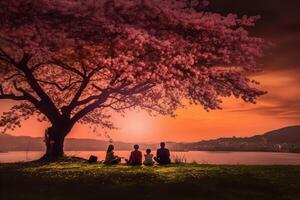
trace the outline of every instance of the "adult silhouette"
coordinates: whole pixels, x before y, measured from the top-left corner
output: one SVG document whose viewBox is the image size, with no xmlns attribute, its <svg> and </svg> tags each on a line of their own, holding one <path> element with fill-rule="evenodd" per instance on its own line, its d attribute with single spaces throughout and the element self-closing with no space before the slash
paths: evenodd
<svg viewBox="0 0 300 200">
<path fill-rule="evenodd" d="M 166 143 L 162 142 L 161 141 L 160 146 L 162 148 L 158 149 L 157 150 L 156 157 L 154 157 L 154 159 L 158 164 L 163 165 L 170 164 L 171 162 L 170 157 L 170 153 L 169 149 L 165 148 L 165 144 Z"/>
<path fill-rule="evenodd" d="M 139 151 L 139 145 L 135 144 L 134 147 L 134 151 L 132 151 L 128 160 L 126 160 L 127 164 L 132 165 L 142 165 L 142 153 L 143 152 Z"/>
<path fill-rule="evenodd" d="M 121 158 L 119 157 L 114 155 L 114 145 L 110 144 L 108 147 L 106 154 L 106 155 L 105 159 L 104 164 L 119 164 L 121 162 Z"/>
</svg>

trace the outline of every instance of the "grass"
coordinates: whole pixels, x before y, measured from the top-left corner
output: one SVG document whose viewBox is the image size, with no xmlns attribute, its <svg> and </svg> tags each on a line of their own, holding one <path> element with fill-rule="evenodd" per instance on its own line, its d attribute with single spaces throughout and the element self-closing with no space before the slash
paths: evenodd
<svg viewBox="0 0 300 200">
<path fill-rule="evenodd" d="M 186 164 L 187 162 L 187 160 L 185 156 L 183 155 L 184 156 L 175 155 L 173 156 L 172 157 L 172 162 L 175 164 Z"/>
<path fill-rule="evenodd" d="M 229 200 L 233 199 L 252 200 L 268 199 L 277 200 L 300 200 L 300 166 L 245 166 L 211 165 L 185 164 L 165 166 L 156 166 L 150 167 L 142 166 L 134 167 L 122 165 L 118 166 L 106 166 L 102 164 L 89 164 L 82 161 L 65 161 L 56 163 L 44 164 L 33 162 L 28 163 L 0 164 L 0 199 L 6 200 L 15 199 L 46 200 L 75 199 L 135 199 L 148 200 L 160 199 L 173 200 L 177 199 L 190 200 L 212 199 Z"/>
</svg>

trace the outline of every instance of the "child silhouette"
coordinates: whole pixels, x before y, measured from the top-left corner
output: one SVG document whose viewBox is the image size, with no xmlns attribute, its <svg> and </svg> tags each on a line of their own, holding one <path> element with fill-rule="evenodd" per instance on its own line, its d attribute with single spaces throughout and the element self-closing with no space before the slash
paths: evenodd
<svg viewBox="0 0 300 200">
<path fill-rule="evenodd" d="M 145 156 L 144 154 L 145 158 L 145 159 L 143 163 L 145 165 L 153 165 L 154 163 L 153 158 L 153 154 L 151 154 L 151 149 L 147 149 L 146 152 Z"/>
</svg>

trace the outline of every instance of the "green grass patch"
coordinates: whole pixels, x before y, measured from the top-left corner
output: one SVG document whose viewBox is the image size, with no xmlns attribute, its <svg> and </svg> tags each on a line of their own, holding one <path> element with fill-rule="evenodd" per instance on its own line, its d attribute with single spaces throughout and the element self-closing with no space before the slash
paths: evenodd
<svg viewBox="0 0 300 200">
<path fill-rule="evenodd" d="M 0 199 L 28 199 L 33 200 L 37 199 L 50 200 L 70 199 L 74 200 L 81 199 L 147 199 L 151 200 L 158 199 L 182 199 L 186 200 L 193 199 L 218 199 L 225 200 L 229 199 L 258 200 L 262 199 L 283 200 L 300 200 L 300 166 L 250 166 L 206 165 L 186 164 L 163 166 L 152 166 L 154 167 L 141 166 L 133 167 L 124 165 L 114 166 L 106 166 L 102 164 L 89 164 L 83 161 L 64 161 L 66 162 L 51 163 L 45 164 L 34 162 L 28 163 L 0 164 Z"/>
</svg>

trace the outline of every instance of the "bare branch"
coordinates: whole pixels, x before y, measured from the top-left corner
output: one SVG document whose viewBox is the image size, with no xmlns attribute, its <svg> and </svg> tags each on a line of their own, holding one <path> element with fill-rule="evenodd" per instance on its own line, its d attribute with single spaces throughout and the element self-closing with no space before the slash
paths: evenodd
<svg viewBox="0 0 300 200">
<path fill-rule="evenodd" d="M 67 106 L 65 110 L 65 114 L 70 115 L 70 114 L 74 108 L 78 105 L 78 100 L 80 97 L 82 93 L 87 86 L 88 85 L 88 81 L 86 80 L 84 80 L 76 93 L 73 98 L 69 105 Z"/>
<path fill-rule="evenodd" d="M 113 89 L 109 89 L 109 88 L 105 90 L 99 95 L 91 96 L 82 101 L 77 103 L 77 105 L 81 104 L 82 105 L 86 104 L 92 101 L 93 100 L 97 100 L 95 101 L 84 108 L 74 115 L 71 120 L 74 123 L 80 119 L 85 115 L 91 112 L 95 109 L 105 105 L 102 105 L 105 102 L 109 99 L 110 95 L 114 93 L 121 94 L 125 95 L 123 96 L 132 95 L 138 93 L 140 93 L 154 86 L 154 84 L 147 85 L 149 84 L 147 83 L 145 84 L 141 84 L 130 89 L 125 91 L 124 89 L 122 92 L 121 88 Z M 133 106 L 135 105 L 131 105 L 131 107 Z"/>
<path fill-rule="evenodd" d="M 28 67 L 27 65 L 29 60 L 31 57 L 31 55 L 25 54 L 24 53 L 23 57 L 20 62 L 15 66 L 23 72 L 26 78 L 28 83 L 30 86 L 34 91 L 41 99 L 44 105 L 44 112 L 47 116 L 51 117 L 50 121 L 55 121 L 59 119 L 60 113 L 59 111 L 51 99 L 46 93 L 40 85 L 37 80 L 34 76 L 32 72 Z"/>
<path fill-rule="evenodd" d="M 87 75 L 87 71 L 86 66 L 83 62 L 82 60 L 79 61 L 80 65 L 80 66 L 82 70 L 84 75 L 86 76 Z"/>
<path fill-rule="evenodd" d="M 91 70 L 93 71 L 89 73 L 88 77 L 91 78 L 93 75 L 94 77 L 94 74 L 98 72 L 102 69 L 104 69 L 104 67 L 99 65 L 99 67 L 98 65 L 95 69 Z"/>
<path fill-rule="evenodd" d="M 58 66 L 66 70 L 74 73 L 82 77 L 86 77 L 85 74 L 84 74 L 75 68 L 71 67 L 71 66 L 56 59 L 52 59 L 54 60 L 49 63 L 52 64 L 53 64 Z"/>
<path fill-rule="evenodd" d="M 101 98 L 102 94 L 102 93 L 107 92 L 108 92 L 112 93 L 117 91 L 124 87 L 125 87 L 129 84 L 123 83 L 122 85 L 117 88 L 109 88 L 103 89 L 98 86 L 94 84 L 91 85 L 101 92 L 99 95 L 94 95 L 87 97 L 87 98 L 80 101 L 79 102 L 77 98 L 77 101 L 74 101 L 73 108 L 71 107 L 69 105 L 70 109 L 72 108 L 72 109 L 78 106 L 84 105 L 89 103 L 94 100 L 96 100 L 100 98 Z"/>
<path fill-rule="evenodd" d="M 104 91 L 99 97 L 98 100 L 90 104 L 84 108 L 82 109 L 78 112 L 71 118 L 71 122 L 74 124 L 83 117 L 87 114 L 91 112 L 92 111 L 97 108 L 107 100 L 110 94 L 108 91 Z"/>
<path fill-rule="evenodd" d="M 39 101 L 34 97 L 23 89 L 17 86 L 17 82 L 15 80 L 13 83 L 15 89 L 20 92 L 22 93 L 24 98 L 29 101 L 35 105 L 38 105 L 39 103 Z"/>
<path fill-rule="evenodd" d="M 94 69 L 91 73 L 84 77 L 83 78 L 82 83 L 79 88 L 77 92 L 75 94 L 72 100 L 68 106 L 67 106 L 65 110 L 65 114 L 70 115 L 71 112 L 76 106 L 81 105 L 82 105 L 83 102 L 79 103 L 78 102 L 79 99 L 82 94 L 88 85 L 91 79 L 94 75 L 95 73 L 104 68 L 105 67 L 98 66 L 98 67 Z M 84 74 L 86 74 L 87 73 L 83 65 L 83 63 L 81 63 L 81 65 L 84 70 Z M 88 100 L 87 103 L 89 102 Z"/>
<path fill-rule="evenodd" d="M 8 81 L 14 78 L 15 77 L 19 76 L 23 76 L 23 77 L 25 76 L 19 73 L 15 73 L 17 74 L 14 74 L 8 77 L 4 77 L 4 80 Z"/>
<path fill-rule="evenodd" d="M 0 58 L 2 57 L 2 61 L 3 60 L 11 64 L 16 65 L 17 65 L 17 62 L 12 58 L 0 47 L 0 52 L 2 55 Z"/>
<path fill-rule="evenodd" d="M 93 84 L 91 85 L 99 91 L 104 92 L 102 91 L 106 90 L 101 88 L 95 84 Z"/>
<path fill-rule="evenodd" d="M 0 87 L 0 95 L 4 94 L 3 86 L 1 84 Z"/>
<path fill-rule="evenodd" d="M 1 94 L 0 97 L 1 100 L 14 100 L 18 101 L 23 100 L 28 100 L 23 96 L 19 96 L 12 94 Z"/>
<path fill-rule="evenodd" d="M 22 95 L 16 95 L 12 93 L 6 94 L 5 95 L 4 90 L 1 84 L 0 87 L 0 99 L 5 99 L 10 100 L 8 99 L 20 101 L 26 100 L 29 101 L 35 105 L 38 105 L 39 103 L 40 102 L 31 95 L 22 89 L 18 87 L 16 81 L 13 82 L 13 83 L 15 90 L 22 93 Z"/>
<path fill-rule="evenodd" d="M 126 106 L 116 107 L 112 106 L 112 105 L 108 107 L 116 111 L 120 111 L 131 108 L 136 106 L 136 104 L 131 104 Z"/>
<path fill-rule="evenodd" d="M 73 87 L 75 84 L 80 83 L 82 82 L 80 81 L 71 82 L 70 78 L 68 84 L 64 86 L 60 86 L 58 83 L 54 82 L 48 81 L 37 79 L 37 81 L 45 84 L 52 85 L 54 86 L 62 92 Z"/>
<path fill-rule="evenodd" d="M 32 73 L 33 72 L 39 68 L 40 66 L 48 64 L 49 63 L 37 63 L 39 64 L 35 64 L 31 69 Z"/>
</svg>

